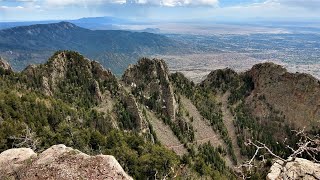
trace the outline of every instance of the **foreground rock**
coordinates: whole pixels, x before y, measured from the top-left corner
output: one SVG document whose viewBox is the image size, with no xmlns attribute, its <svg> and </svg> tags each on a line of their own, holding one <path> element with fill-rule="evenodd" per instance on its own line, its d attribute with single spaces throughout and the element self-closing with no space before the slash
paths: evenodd
<svg viewBox="0 0 320 180">
<path fill-rule="evenodd" d="M 296 158 L 294 161 L 285 163 L 281 161 L 276 161 L 278 162 L 274 163 L 270 170 L 270 172 L 267 176 L 267 180 L 272 180 L 293 179 L 314 180 L 320 179 L 320 164 L 312 162 L 308 160 L 300 158 Z"/>
<path fill-rule="evenodd" d="M 78 179 L 133 179 L 126 174 L 118 162 L 113 156 L 105 155 L 90 156 L 79 151 L 63 145 L 55 145 L 39 154 L 38 155 L 28 148 L 10 149 L 1 153 L 0 156 L 0 179 L 18 179 L 25 180 L 48 179 L 57 179 L 61 180 Z"/>
</svg>

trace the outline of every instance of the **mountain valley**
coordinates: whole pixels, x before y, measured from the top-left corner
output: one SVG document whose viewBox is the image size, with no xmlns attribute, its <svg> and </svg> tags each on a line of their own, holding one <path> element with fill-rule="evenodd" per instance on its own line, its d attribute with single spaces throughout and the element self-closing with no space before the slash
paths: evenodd
<svg viewBox="0 0 320 180">
<path fill-rule="evenodd" d="M 202 81 L 196 84 L 179 72 L 171 74 L 165 60 L 140 58 L 137 63 L 128 67 L 121 78 L 115 76 L 110 70 L 106 70 L 100 63 L 93 61 L 74 51 L 57 51 L 44 64 L 30 65 L 20 72 L 15 72 L 7 62 L 1 58 L 0 67 L 0 152 L 13 148 L 28 147 L 37 152 L 41 152 L 57 144 L 64 144 L 90 155 L 105 154 L 114 156 L 127 174 L 135 179 L 160 179 L 164 178 L 181 179 L 238 179 L 241 175 L 242 169 L 237 168 L 255 155 L 256 147 L 248 145 L 247 140 L 262 142 L 285 160 L 291 153 L 288 147 L 297 148 L 299 140 L 292 130 L 305 130 L 311 137 L 319 133 L 320 111 L 320 81 L 311 75 L 300 73 L 291 73 L 281 66 L 273 63 L 265 63 L 254 65 L 250 70 L 239 73 L 231 69 L 214 70 Z M 272 156 L 264 155 L 269 162 L 260 166 L 248 175 L 260 179 L 267 177 L 265 169 L 271 168 Z M 300 154 L 304 158 L 310 158 L 308 154 Z M 13 172 L 7 176 L 17 178 Z M 257 164 L 264 162 L 257 157 Z"/>
</svg>

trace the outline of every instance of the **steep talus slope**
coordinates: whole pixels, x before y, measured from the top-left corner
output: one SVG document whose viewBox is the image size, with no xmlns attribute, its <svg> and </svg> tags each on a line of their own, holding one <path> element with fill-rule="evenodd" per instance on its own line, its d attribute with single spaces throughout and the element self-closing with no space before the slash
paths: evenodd
<svg viewBox="0 0 320 180">
<path fill-rule="evenodd" d="M 191 122 L 194 128 L 195 132 L 195 142 L 199 144 L 203 144 L 209 142 L 214 146 L 216 147 L 220 146 L 224 146 L 224 144 L 222 140 L 219 135 L 215 132 L 213 130 L 209 123 L 209 121 L 204 118 L 199 112 L 195 106 L 194 106 L 190 100 L 183 96 L 181 98 L 181 102 L 188 112 L 190 117 L 192 117 L 193 121 Z"/>
<path fill-rule="evenodd" d="M 157 138 L 161 143 L 162 144 L 169 149 L 171 149 L 177 154 L 181 156 L 187 153 L 187 151 L 183 144 L 182 144 L 172 131 L 169 125 L 166 124 L 160 119 L 152 112 L 148 111 L 146 111 L 147 113 L 147 117 L 149 121 L 152 126 Z"/>
<path fill-rule="evenodd" d="M 214 128 L 210 126 L 212 122 L 204 119 L 193 103 L 177 90 L 176 83 L 173 78 L 169 75 L 167 67 L 163 60 L 142 58 L 137 64 L 129 67 L 124 74 L 122 78 L 128 89 L 136 98 L 139 103 L 145 107 L 144 112 L 146 114 L 158 141 L 169 149 L 173 149 L 177 154 L 181 155 L 188 165 L 195 168 L 200 167 L 196 171 L 206 176 L 218 178 L 217 170 L 224 174 L 228 174 L 229 170 L 233 167 L 233 163 L 227 154 L 227 162 L 223 159 L 226 155 L 226 146 L 220 138 L 214 131 Z M 207 168 L 212 167 L 214 171 L 203 173 L 201 169 Z M 229 178 L 233 178 L 231 174 Z M 192 89 L 187 89 L 191 91 Z"/>
<path fill-rule="evenodd" d="M 206 89 L 209 89 L 209 91 L 213 91 L 216 95 L 216 98 L 219 103 L 221 103 L 221 109 L 223 122 L 230 137 L 232 144 L 233 150 L 238 162 L 239 163 L 243 162 L 243 157 L 241 156 L 240 149 L 237 143 L 237 137 L 238 137 L 234 123 L 235 117 L 232 115 L 228 106 L 228 98 L 230 93 L 229 90 L 233 87 L 238 85 L 238 74 L 233 70 L 228 68 L 226 69 L 221 69 L 213 71 L 209 73 L 205 80 L 200 83 L 200 86 Z"/>
<path fill-rule="evenodd" d="M 213 147 L 217 148 L 221 147 L 225 149 L 227 149 L 227 147 L 225 143 L 221 137 L 221 135 L 214 131 L 208 120 L 202 116 L 198 110 L 192 102 L 192 101 L 184 96 L 181 96 L 181 103 L 188 113 L 189 117 L 193 118 L 192 119 L 191 123 L 194 129 L 194 133 L 195 135 L 193 144 L 197 146 L 200 146 L 209 142 Z M 225 160 L 227 166 L 231 168 L 234 167 L 234 164 L 231 157 L 229 156 L 224 156 L 224 160 Z"/>
<path fill-rule="evenodd" d="M 34 153 L 33 150 L 26 148 L 10 149 L 5 151 L 0 154 L 0 179 L 7 179 L 34 180 L 38 179 L 59 179 L 63 180 L 74 179 L 117 179 L 130 180 L 132 178 L 126 174 L 118 162 L 113 156 L 103 155 L 91 156 L 64 145 L 54 145 L 43 152 L 39 154 Z"/>
<path fill-rule="evenodd" d="M 228 130 L 224 124 L 223 113 L 221 110 L 221 105 L 218 101 L 217 94 L 205 85 L 201 84 L 195 84 L 189 80 L 180 73 L 175 73 L 170 76 L 170 78 L 174 85 L 175 92 L 183 96 L 187 97 L 191 103 L 185 107 L 191 111 L 187 113 L 192 123 L 194 117 L 190 116 L 190 112 L 193 112 L 193 115 L 198 116 L 196 115 L 201 115 L 200 117 L 203 121 L 200 123 L 205 123 L 209 125 L 212 130 L 210 134 L 219 134 L 219 136 L 223 142 L 223 148 L 227 156 L 227 161 L 230 167 L 237 163 L 237 159 L 234 153 L 232 142 L 229 135 Z M 201 131 L 201 129 L 195 128 L 195 131 Z M 195 106 L 192 108 L 190 107 Z M 216 145 L 213 146 L 217 147 Z"/>
<path fill-rule="evenodd" d="M 235 118 L 230 111 L 230 110 L 228 107 L 228 102 L 229 92 L 226 92 L 226 93 L 217 97 L 218 100 L 221 104 L 221 108 L 223 117 L 223 121 L 225 125 L 232 142 L 233 150 L 239 164 L 243 163 L 243 158 L 241 154 L 239 145 L 237 143 L 237 139 L 238 137 L 235 126 Z"/>
</svg>

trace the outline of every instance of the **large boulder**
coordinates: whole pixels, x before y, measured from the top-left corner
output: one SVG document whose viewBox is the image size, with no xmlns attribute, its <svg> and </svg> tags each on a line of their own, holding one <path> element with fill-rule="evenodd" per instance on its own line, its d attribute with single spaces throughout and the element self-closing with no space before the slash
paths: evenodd
<svg viewBox="0 0 320 180">
<path fill-rule="evenodd" d="M 271 168 L 269 173 L 267 176 L 267 180 L 273 180 L 292 179 L 315 180 L 320 179 L 320 164 L 312 162 L 308 160 L 300 158 L 296 158 L 295 160 L 287 162 L 279 161 L 279 160 L 275 162 Z"/>
<path fill-rule="evenodd" d="M 13 148 L 15 149 L 10 149 L 5 151 L 0 154 L 0 177 L 1 179 L 1 174 L 5 172 L 5 173 L 10 174 L 15 172 L 18 171 L 25 162 L 30 159 L 37 156 L 37 155 L 32 149 L 28 148 Z"/>
<path fill-rule="evenodd" d="M 128 179 L 133 179 L 126 174 L 118 162 L 113 156 L 105 155 L 90 156 L 79 151 L 63 145 L 54 145 L 52 147 L 37 155 L 30 149 L 23 148 L 7 150 L 0 154 L 0 179 L 18 179 L 25 180 L 48 179 L 58 179 L 62 180 L 77 179 Z"/>
</svg>

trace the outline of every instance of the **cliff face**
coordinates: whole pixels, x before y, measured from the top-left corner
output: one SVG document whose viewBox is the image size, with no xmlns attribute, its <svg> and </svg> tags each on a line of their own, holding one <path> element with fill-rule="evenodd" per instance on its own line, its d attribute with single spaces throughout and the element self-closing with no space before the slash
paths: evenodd
<svg viewBox="0 0 320 180">
<path fill-rule="evenodd" d="M 246 98 L 246 102 L 251 108 L 254 115 L 261 118 L 268 116 L 272 113 L 270 110 L 265 110 L 265 107 L 271 107 L 272 111 L 276 112 L 285 119 L 288 124 L 293 125 L 298 128 L 302 128 L 306 127 L 309 128 L 313 126 L 319 127 L 320 115 L 320 81 L 310 75 L 297 73 L 295 74 L 287 72 L 287 70 L 280 66 L 272 63 L 257 64 L 247 73 L 252 79 L 254 86 L 254 88 L 250 95 Z"/>
<path fill-rule="evenodd" d="M 146 102 L 151 99 L 155 101 L 156 105 L 154 103 L 150 106 L 159 106 L 158 109 L 162 109 L 162 113 L 173 120 L 175 120 L 176 102 L 173 91 L 172 86 L 170 83 L 168 75 L 168 68 L 163 60 L 156 60 L 158 59 L 151 60 L 146 58 L 142 58 L 137 64 L 129 67 L 125 72 L 122 78 L 125 83 L 138 93 L 142 101 Z M 151 108 L 157 108 L 155 107 L 148 107 Z"/>
<path fill-rule="evenodd" d="M 149 131 L 148 123 L 143 115 L 135 98 L 132 94 L 128 94 L 124 92 L 121 95 L 121 97 L 122 101 L 126 104 L 127 110 L 132 116 L 135 126 L 136 130 L 137 130 L 144 133 L 149 133 L 150 129 Z"/>
<path fill-rule="evenodd" d="M 55 145 L 39 154 L 34 153 L 31 149 L 26 148 L 12 149 L 5 151 L 0 154 L 0 179 L 19 179 L 24 180 L 47 179 L 59 179 L 63 180 L 74 179 L 119 179 L 128 180 L 132 178 L 126 174 L 116 159 L 112 156 L 104 155 L 90 156 L 79 151 L 63 145 Z"/>
</svg>

